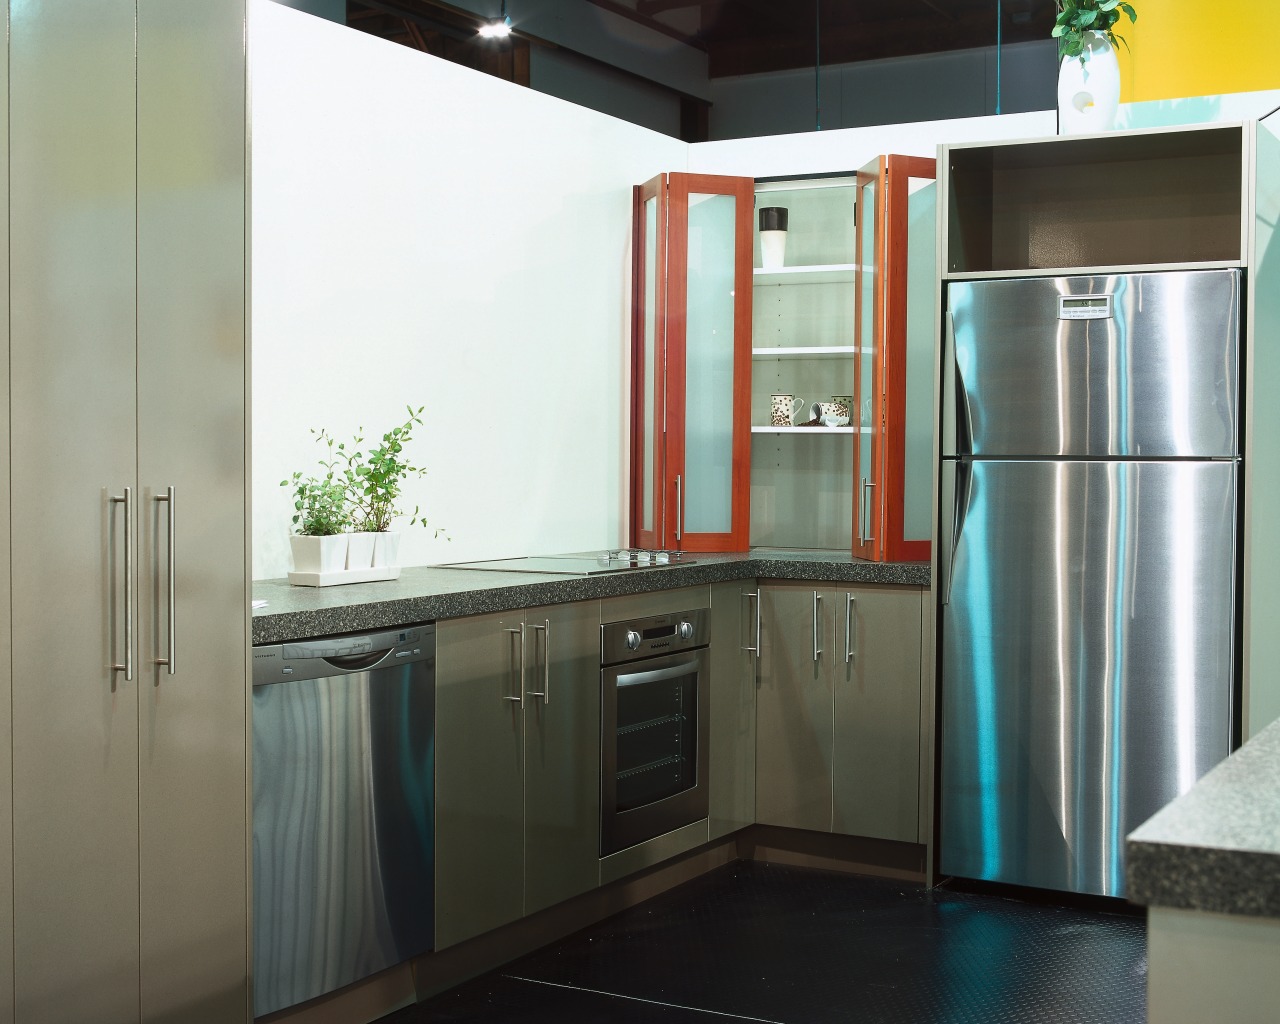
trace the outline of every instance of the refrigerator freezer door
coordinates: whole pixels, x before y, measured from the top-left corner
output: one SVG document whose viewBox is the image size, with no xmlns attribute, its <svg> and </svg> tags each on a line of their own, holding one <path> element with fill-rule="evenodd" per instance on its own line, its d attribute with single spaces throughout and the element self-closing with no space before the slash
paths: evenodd
<svg viewBox="0 0 1280 1024">
<path fill-rule="evenodd" d="M 971 462 L 964 513 L 958 520 L 949 606 L 942 608 L 942 770 L 940 864 L 945 874 L 1076 892 L 1123 896 L 1123 837 L 1230 753 L 1237 464 L 1233 462 L 980 462 Z"/>
<path fill-rule="evenodd" d="M 1240 279 L 1236 269 L 1088 277 L 1039 278 L 950 283 L 948 290 L 948 348 L 955 351 L 943 377 L 955 376 L 955 441 L 943 454 L 1007 457 L 1102 457 L 1143 458 L 1232 456 L 1237 454 L 1239 297 Z"/>
</svg>

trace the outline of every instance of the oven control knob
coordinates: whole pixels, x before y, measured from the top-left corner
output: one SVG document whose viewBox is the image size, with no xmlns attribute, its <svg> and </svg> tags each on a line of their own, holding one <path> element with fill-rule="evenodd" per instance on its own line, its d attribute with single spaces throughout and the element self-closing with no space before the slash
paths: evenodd
<svg viewBox="0 0 1280 1024">
<path fill-rule="evenodd" d="M 641 641 L 641 635 L 636 631 L 630 630 L 626 633 L 625 642 L 627 649 L 633 651 L 639 648 Z"/>
<path fill-rule="evenodd" d="M 693 638 L 694 632 L 694 628 L 690 622 L 686 621 L 681 621 L 679 625 L 679 635 L 682 640 L 689 640 Z"/>
</svg>

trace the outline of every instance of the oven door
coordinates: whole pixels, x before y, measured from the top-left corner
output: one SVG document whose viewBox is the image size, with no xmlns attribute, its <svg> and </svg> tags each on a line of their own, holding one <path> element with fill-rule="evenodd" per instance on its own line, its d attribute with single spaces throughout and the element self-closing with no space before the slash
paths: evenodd
<svg viewBox="0 0 1280 1024">
<path fill-rule="evenodd" d="M 601 857 L 708 817 L 709 657 L 706 648 L 602 668 L 602 696 Z"/>
</svg>

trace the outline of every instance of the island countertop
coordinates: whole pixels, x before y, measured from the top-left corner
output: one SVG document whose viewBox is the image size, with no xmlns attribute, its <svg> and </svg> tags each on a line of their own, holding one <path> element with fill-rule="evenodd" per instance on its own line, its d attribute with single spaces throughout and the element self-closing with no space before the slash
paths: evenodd
<svg viewBox="0 0 1280 1024">
<path fill-rule="evenodd" d="M 282 579 L 253 582 L 253 602 L 266 601 L 252 611 L 252 642 L 256 645 L 404 625 L 412 623 L 707 584 L 738 579 L 818 580 L 827 582 L 930 586 L 930 565 L 926 562 L 870 562 L 839 552 L 760 549 L 745 553 L 691 555 L 692 563 L 588 576 L 519 573 L 435 567 L 407 567 L 397 580 L 319 588 L 295 587 Z"/>
<path fill-rule="evenodd" d="M 1239 915 L 1280 917 L 1280 723 L 1275 721 L 1127 837 L 1126 854 L 1129 899 L 1147 905 Z"/>
</svg>

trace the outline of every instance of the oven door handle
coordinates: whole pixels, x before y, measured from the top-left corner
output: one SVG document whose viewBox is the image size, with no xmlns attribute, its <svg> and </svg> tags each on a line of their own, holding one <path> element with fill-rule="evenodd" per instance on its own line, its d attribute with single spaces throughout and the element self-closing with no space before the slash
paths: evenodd
<svg viewBox="0 0 1280 1024">
<path fill-rule="evenodd" d="M 636 685 L 644 685 L 692 674 L 699 674 L 700 664 L 698 657 L 683 658 L 677 663 L 662 667 L 636 672 L 619 670 L 616 685 L 618 689 Z"/>
</svg>

